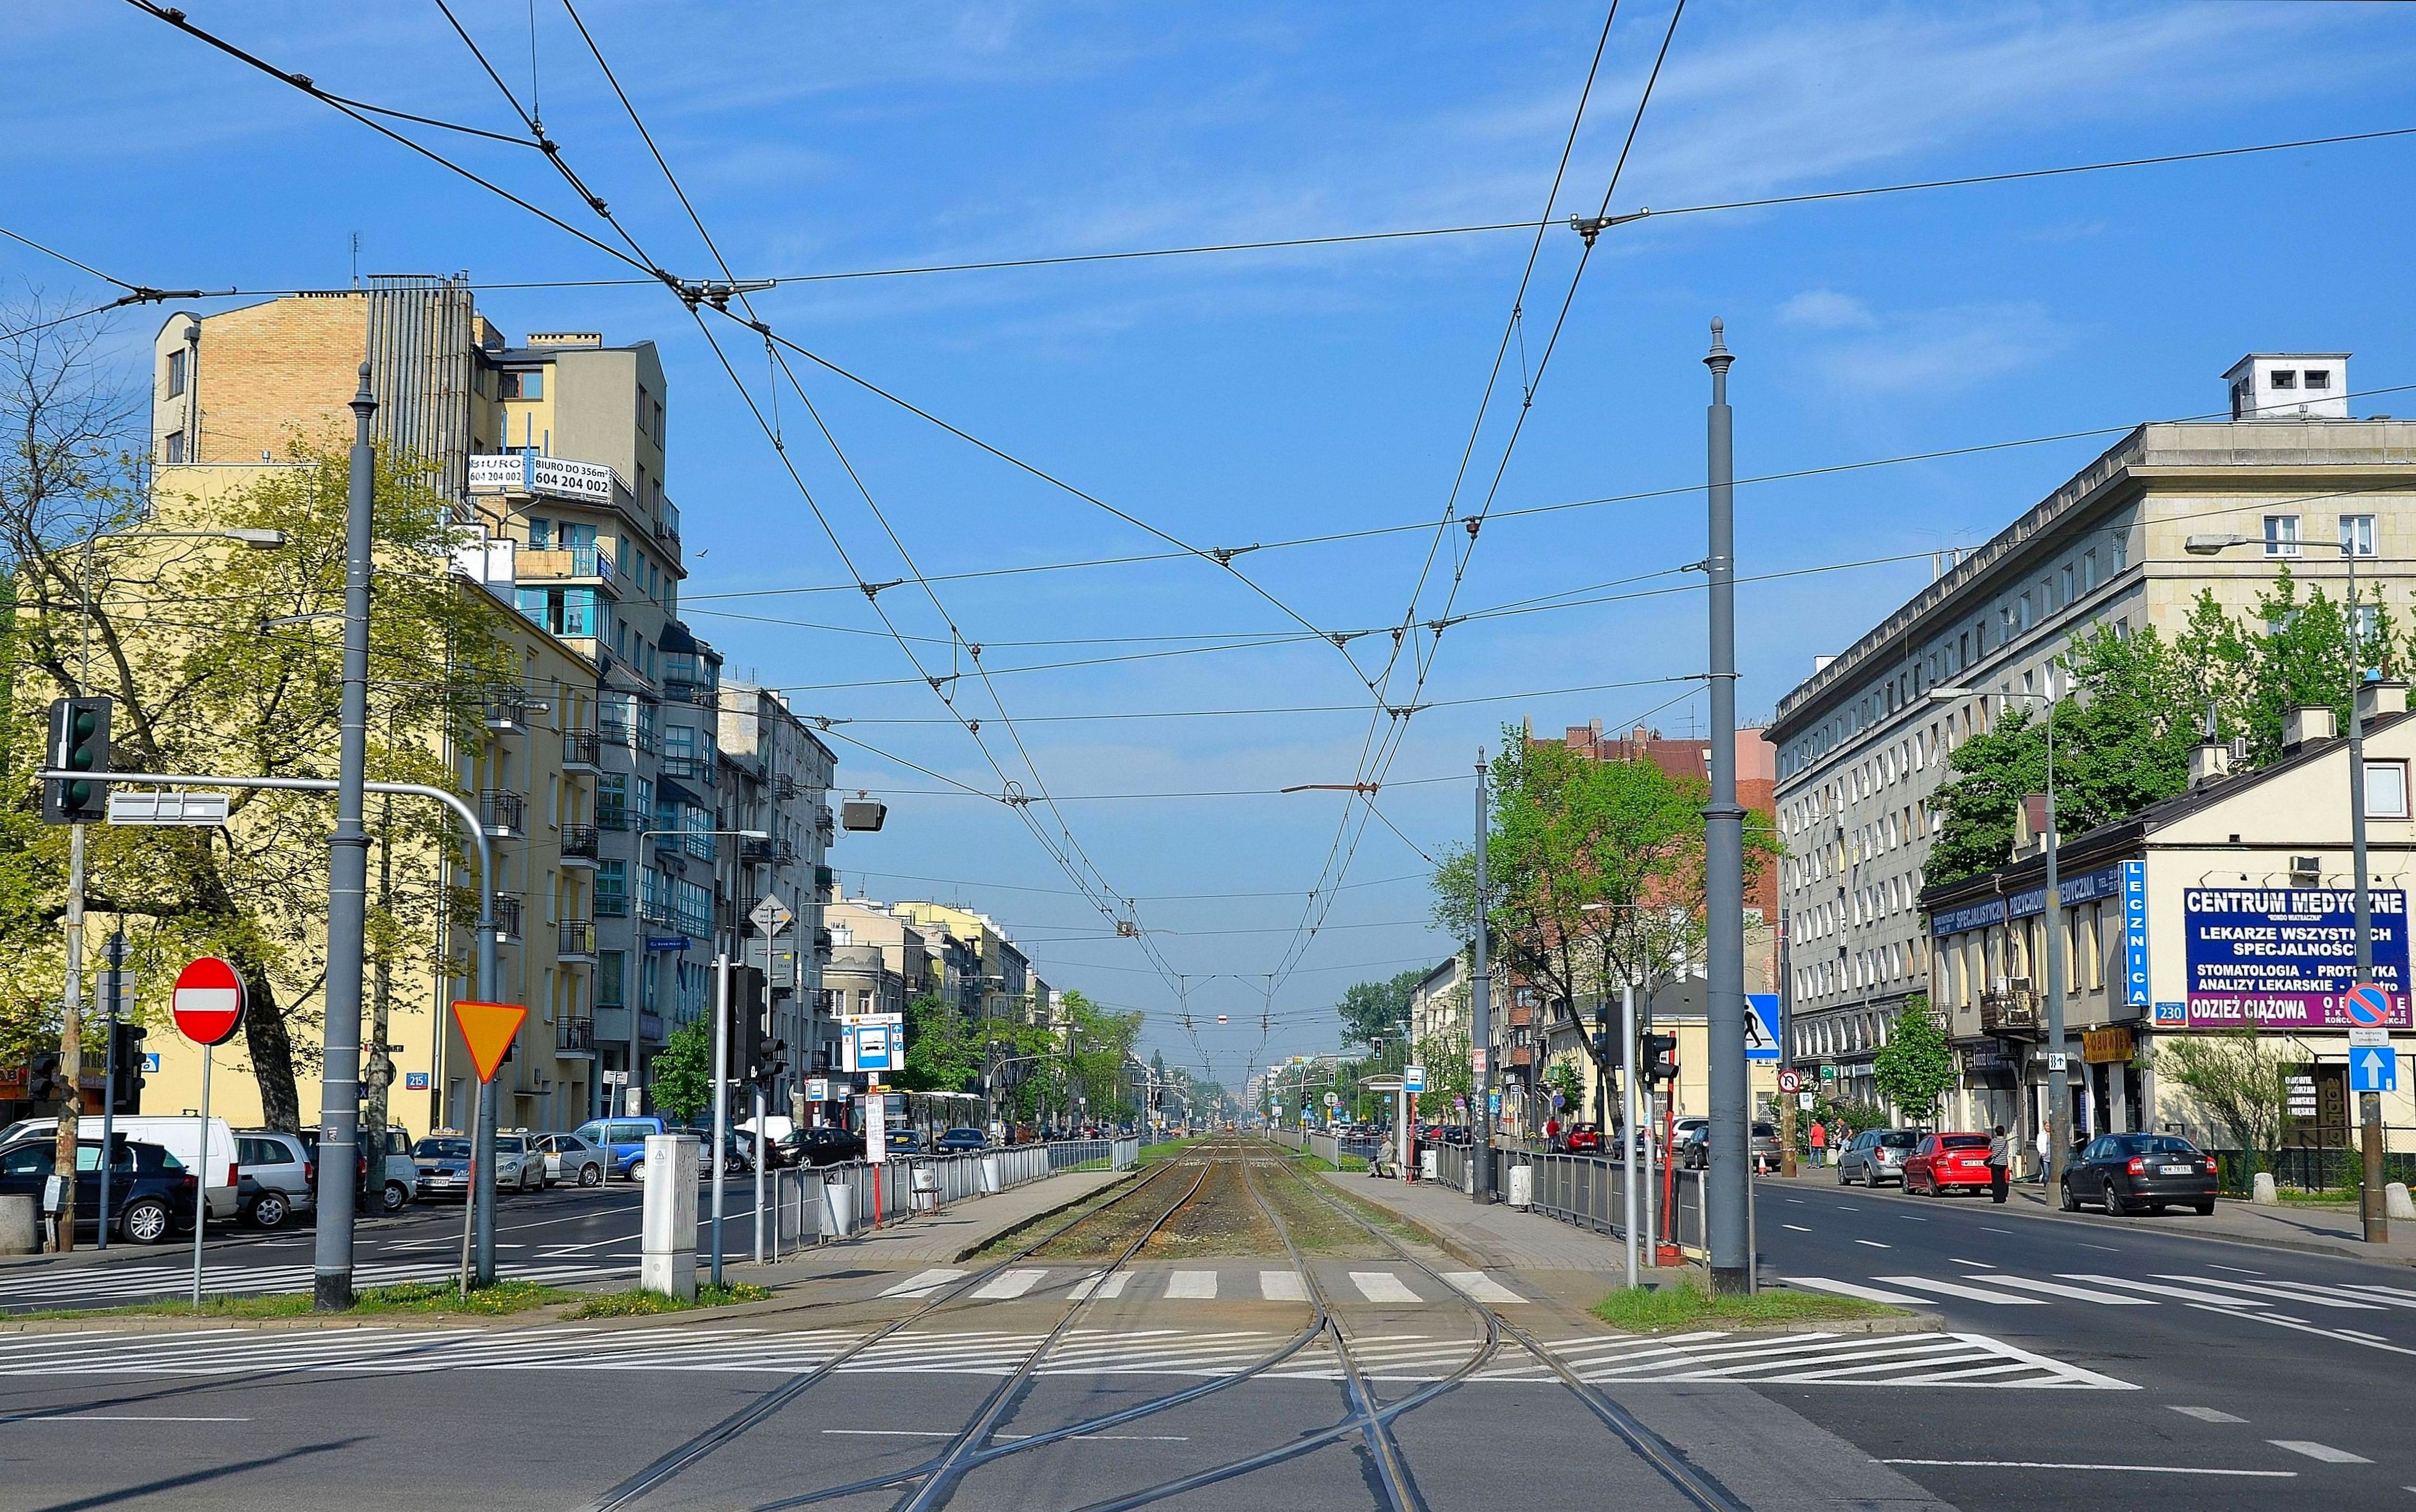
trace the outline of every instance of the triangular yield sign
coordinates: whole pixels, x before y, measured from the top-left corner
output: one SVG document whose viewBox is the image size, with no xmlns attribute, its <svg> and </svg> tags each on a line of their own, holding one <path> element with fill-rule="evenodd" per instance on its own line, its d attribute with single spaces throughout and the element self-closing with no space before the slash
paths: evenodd
<svg viewBox="0 0 2416 1512">
<path fill-rule="evenodd" d="M 481 1082 L 491 1082 L 529 1010 L 521 1005 L 457 1000 L 451 1006 L 454 1016 Z"/>
</svg>

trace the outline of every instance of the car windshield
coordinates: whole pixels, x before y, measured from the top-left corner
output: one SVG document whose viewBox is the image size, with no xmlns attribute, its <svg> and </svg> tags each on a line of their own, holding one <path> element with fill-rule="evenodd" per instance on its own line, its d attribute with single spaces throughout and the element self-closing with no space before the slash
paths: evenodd
<svg viewBox="0 0 2416 1512">
<path fill-rule="evenodd" d="M 947 1129 L 943 1137 L 950 1139 L 980 1139 L 985 1138 L 983 1131 L 967 1126 L 959 1126 Z"/>
<path fill-rule="evenodd" d="M 1880 1133 L 1877 1142 L 1881 1147 L 1899 1149 L 1911 1149 L 1918 1143 L 1918 1138 L 1913 1132 L 1907 1130 L 1891 1130 Z"/>
<path fill-rule="evenodd" d="M 1774 1139 L 1778 1136 L 1775 1126 L 1765 1123 L 1757 1123 L 1752 1126 L 1752 1137 L 1759 1139 Z"/>
<path fill-rule="evenodd" d="M 2124 1156 L 2150 1155 L 2197 1157 L 2200 1153 L 2186 1140 L 2173 1136 L 2142 1134 L 2118 1137 L 2114 1142 Z"/>
<path fill-rule="evenodd" d="M 472 1154 L 471 1142 L 465 1138 L 430 1138 L 420 1141 L 414 1153 L 416 1157 L 439 1159 L 469 1159 Z"/>
<path fill-rule="evenodd" d="M 1989 1136 L 1975 1134 L 1954 1134 L 1939 1136 L 1939 1146 L 1942 1149 L 1985 1149 L 1990 1142 Z"/>
</svg>

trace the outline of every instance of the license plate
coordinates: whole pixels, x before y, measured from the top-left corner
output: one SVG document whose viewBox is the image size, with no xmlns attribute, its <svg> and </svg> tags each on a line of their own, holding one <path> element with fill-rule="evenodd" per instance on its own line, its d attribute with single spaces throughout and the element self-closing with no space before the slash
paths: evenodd
<svg viewBox="0 0 2416 1512">
<path fill-rule="evenodd" d="M 2185 1175 L 2194 1173 L 2195 1168 L 2188 1165 L 2165 1165 L 2159 1168 L 2160 1173 L 2167 1175 Z"/>
</svg>

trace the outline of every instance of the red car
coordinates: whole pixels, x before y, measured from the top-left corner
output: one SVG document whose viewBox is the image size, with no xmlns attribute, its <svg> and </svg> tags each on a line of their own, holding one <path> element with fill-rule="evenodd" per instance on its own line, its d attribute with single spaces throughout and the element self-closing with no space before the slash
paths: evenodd
<svg viewBox="0 0 2416 1512">
<path fill-rule="evenodd" d="M 1566 1152 L 1574 1154 L 1599 1154 L 1604 1144 L 1599 1127 L 1593 1123 L 1578 1123 L 1568 1126 L 1563 1135 L 1563 1146 Z"/>
<path fill-rule="evenodd" d="M 1957 1187 L 1985 1191 L 1992 1186 L 1987 1157 L 1990 1136 L 1984 1134 L 1947 1134 L 1925 1135 L 1903 1166 L 1906 1191 L 1941 1197 Z"/>
</svg>

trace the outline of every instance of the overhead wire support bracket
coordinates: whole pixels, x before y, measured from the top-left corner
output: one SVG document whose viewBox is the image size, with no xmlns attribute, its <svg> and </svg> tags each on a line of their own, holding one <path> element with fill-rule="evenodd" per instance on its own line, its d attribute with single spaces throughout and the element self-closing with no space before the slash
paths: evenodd
<svg viewBox="0 0 2416 1512">
<path fill-rule="evenodd" d="M 1653 213 L 1648 207 L 1622 215 L 1605 215 L 1591 217 L 1573 214 L 1568 219 L 1569 227 L 1580 235 L 1589 249 L 1593 247 L 1599 233 L 1605 229 L 1646 218 Z"/>
<path fill-rule="evenodd" d="M 1230 567 L 1231 560 L 1235 556 L 1259 550 L 1259 544 L 1254 543 L 1246 546 L 1225 548 L 1208 548 L 1206 553 L 1216 561 L 1218 565 Z"/>
</svg>

